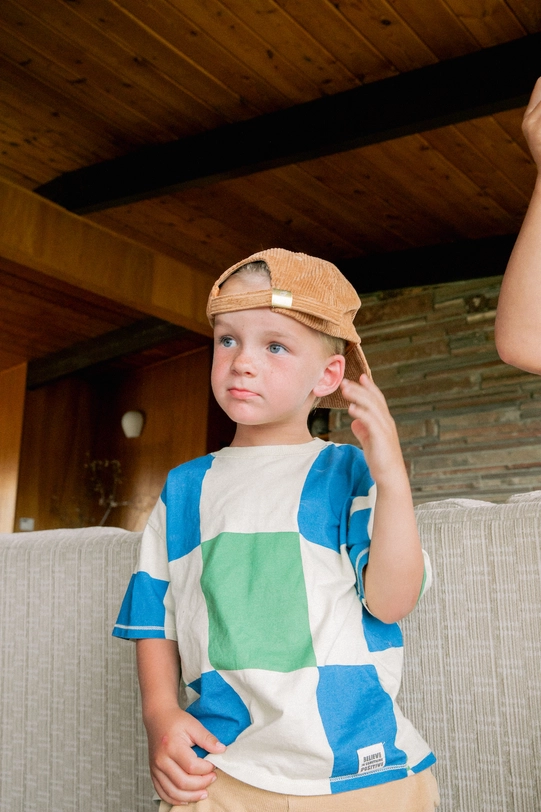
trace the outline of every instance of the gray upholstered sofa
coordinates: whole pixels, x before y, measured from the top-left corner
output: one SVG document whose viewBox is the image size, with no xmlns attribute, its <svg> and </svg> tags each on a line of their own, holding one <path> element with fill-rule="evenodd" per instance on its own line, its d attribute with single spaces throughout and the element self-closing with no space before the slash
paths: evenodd
<svg viewBox="0 0 541 812">
<path fill-rule="evenodd" d="M 110 637 L 110 630 L 135 560 L 140 536 L 110 527 L 0 535 L 0 812 L 148 812 L 153 809 L 146 761 L 145 734 L 141 723 L 133 645 Z M 405 694 L 401 706 L 430 742 L 440 759 L 436 769 L 442 796 L 441 812 L 540 812 L 541 801 L 541 492 L 516 497 L 502 505 L 454 499 L 418 507 L 418 518 L 424 546 L 430 552 L 436 576 L 434 585 L 419 607 L 403 624 L 406 640 Z"/>
</svg>

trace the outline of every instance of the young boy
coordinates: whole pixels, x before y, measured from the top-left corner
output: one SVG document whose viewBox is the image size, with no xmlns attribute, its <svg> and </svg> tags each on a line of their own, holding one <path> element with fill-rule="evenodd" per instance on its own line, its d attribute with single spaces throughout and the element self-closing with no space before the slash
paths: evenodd
<svg viewBox="0 0 541 812">
<path fill-rule="evenodd" d="M 435 756 L 394 703 L 401 679 L 402 639 L 397 622 L 412 610 L 431 577 L 417 534 L 409 485 L 395 427 L 382 394 L 372 381 L 353 321 L 361 301 L 334 264 L 306 255 L 270 248 L 226 270 L 211 290 L 207 311 L 216 336 L 211 383 L 217 401 L 237 426 L 231 446 L 173 469 L 145 530 L 137 573 L 131 579 L 114 634 L 135 639 L 152 778 L 161 800 L 160 812 L 188 804 L 201 812 L 318 812 L 324 810 L 371 812 L 433 812 L 439 797 L 430 768 Z M 364 449 L 312 439 L 306 421 L 317 400 L 321 406 L 350 408 L 353 431 Z"/>
</svg>

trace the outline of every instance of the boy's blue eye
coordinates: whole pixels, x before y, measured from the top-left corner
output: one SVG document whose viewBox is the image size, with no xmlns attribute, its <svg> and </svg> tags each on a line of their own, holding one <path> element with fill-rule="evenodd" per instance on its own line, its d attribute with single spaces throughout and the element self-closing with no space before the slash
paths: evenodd
<svg viewBox="0 0 541 812">
<path fill-rule="evenodd" d="M 232 337 L 228 336 L 223 336 L 222 338 L 221 336 L 219 343 L 226 348 L 231 348 L 234 344 L 234 340 Z"/>
<path fill-rule="evenodd" d="M 282 352 L 286 352 L 286 350 L 284 346 L 280 344 L 276 343 L 273 343 L 269 345 L 269 351 L 274 354 L 278 354 Z"/>
</svg>

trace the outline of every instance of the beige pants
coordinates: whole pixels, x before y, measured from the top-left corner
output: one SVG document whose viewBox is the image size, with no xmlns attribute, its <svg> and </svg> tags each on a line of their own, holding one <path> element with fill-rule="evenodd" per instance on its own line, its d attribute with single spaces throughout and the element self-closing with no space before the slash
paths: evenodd
<svg viewBox="0 0 541 812">
<path fill-rule="evenodd" d="M 204 800 L 184 805 L 172 806 L 164 801 L 160 803 L 159 812 L 182 812 L 186 809 L 195 810 L 199 812 L 434 812 L 440 801 L 436 780 L 429 768 L 418 774 L 377 786 L 332 795 L 314 796 L 299 796 L 280 794 L 259 789 L 238 781 L 220 770 L 216 769 L 217 779 L 208 789 L 209 796 Z"/>
</svg>

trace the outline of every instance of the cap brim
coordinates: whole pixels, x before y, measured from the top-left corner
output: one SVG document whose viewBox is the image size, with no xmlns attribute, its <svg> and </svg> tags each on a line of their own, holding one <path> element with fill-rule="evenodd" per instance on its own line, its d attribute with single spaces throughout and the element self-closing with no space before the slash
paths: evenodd
<svg viewBox="0 0 541 812">
<path fill-rule="evenodd" d="M 360 344 L 352 344 L 346 353 L 345 358 L 346 360 L 344 378 L 358 382 L 361 375 L 365 373 L 372 379 L 372 375 L 369 366 Z M 335 392 L 322 398 L 317 404 L 317 408 L 348 409 L 349 403 L 342 394 L 339 387 Z"/>
</svg>

